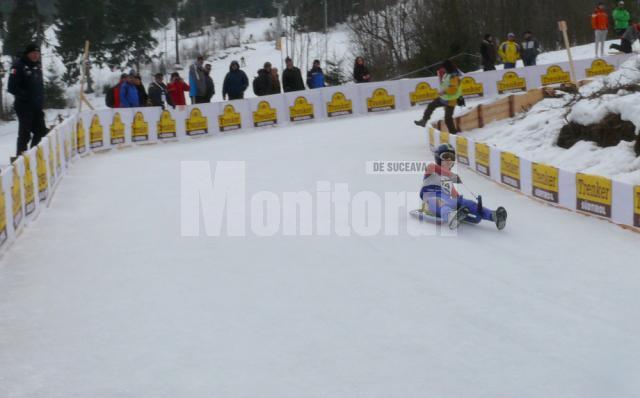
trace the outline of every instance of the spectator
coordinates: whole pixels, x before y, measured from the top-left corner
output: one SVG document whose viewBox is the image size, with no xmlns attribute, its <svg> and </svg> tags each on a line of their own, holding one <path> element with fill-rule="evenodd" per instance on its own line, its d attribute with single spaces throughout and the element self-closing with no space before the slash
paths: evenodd
<svg viewBox="0 0 640 398">
<path fill-rule="evenodd" d="M 636 40 L 640 39 L 640 24 L 636 23 L 630 26 L 625 32 L 622 38 L 620 44 L 611 44 L 610 48 L 620 51 L 624 53 L 631 53 L 633 44 Z"/>
<path fill-rule="evenodd" d="M 613 10 L 614 28 L 616 33 L 618 37 L 622 37 L 626 32 L 630 25 L 630 19 L 631 19 L 629 11 L 625 9 L 625 5 L 624 1 L 620 1 L 617 7 Z"/>
<path fill-rule="evenodd" d="M 191 65 L 189 71 L 189 75 L 190 95 L 192 103 L 200 103 L 205 102 L 206 94 L 206 90 L 207 90 L 203 64 L 204 64 L 204 58 L 201 56 L 199 56 L 194 64 Z"/>
<path fill-rule="evenodd" d="M 142 82 L 142 80 L 140 75 L 139 73 L 135 75 L 134 80 L 133 82 L 138 92 L 139 105 L 137 106 L 144 107 L 149 105 L 149 98 L 147 94 L 146 90 Z"/>
<path fill-rule="evenodd" d="M 234 60 L 230 63 L 229 71 L 225 77 L 223 85 L 223 99 L 235 100 L 244 98 L 244 93 L 248 86 L 248 78 L 244 71 L 241 70 L 238 62 Z"/>
<path fill-rule="evenodd" d="M 271 70 L 271 75 L 272 87 L 271 94 L 279 94 L 282 92 L 280 83 L 280 79 L 278 73 L 278 69 L 274 67 Z"/>
<path fill-rule="evenodd" d="M 127 77 L 127 81 L 123 82 L 120 88 L 120 107 L 125 108 L 129 108 L 138 107 L 140 103 L 139 101 L 138 90 L 134 83 L 135 77 L 135 71 L 132 70 Z"/>
<path fill-rule="evenodd" d="M 482 62 L 483 70 L 486 71 L 495 70 L 495 67 L 497 59 L 497 50 L 495 44 L 495 40 L 492 34 L 486 34 L 481 44 L 480 50 Z"/>
<path fill-rule="evenodd" d="M 48 132 L 45 122 L 43 109 L 44 105 L 44 87 L 41 62 L 40 48 L 35 44 L 29 44 L 21 57 L 14 62 L 11 68 L 8 85 L 8 92 L 15 96 L 14 108 L 19 121 L 16 156 L 20 155 L 27 150 L 30 142 L 32 147 L 36 146 Z"/>
<path fill-rule="evenodd" d="M 270 62 L 266 62 L 263 67 L 263 69 L 258 70 L 258 75 L 253 81 L 253 89 L 256 96 L 262 96 L 269 95 L 272 89 L 271 64 Z"/>
<path fill-rule="evenodd" d="M 287 57 L 285 60 L 286 69 L 283 71 L 282 80 L 282 84 L 284 92 L 288 92 L 304 90 L 305 88 L 302 78 L 300 69 L 294 66 L 291 58 Z"/>
<path fill-rule="evenodd" d="M 462 94 L 461 77 L 460 72 L 454 63 L 449 60 L 445 60 L 442 65 L 445 70 L 445 74 L 440 85 L 439 92 L 439 98 L 431 102 L 424 111 L 423 118 L 414 122 L 417 126 L 425 127 L 427 122 L 436 108 L 441 107 L 445 107 L 445 122 L 450 133 L 455 134 L 458 132 L 453 119 L 453 114 L 458 101 Z"/>
<path fill-rule="evenodd" d="M 211 64 L 206 64 L 204 70 L 206 85 L 206 94 L 204 98 L 204 102 L 211 102 L 212 97 L 215 95 L 215 86 L 213 80 L 211 76 L 211 71 L 212 67 Z"/>
<path fill-rule="evenodd" d="M 606 12 L 604 3 L 599 3 L 597 7 L 592 15 L 592 27 L 595 33 L 595 37 L 596 57 L 600 56 L 604 56 L 604 44 L 606 40 L 608 31 L 609 24 L 608 20 L 608 16 Z"/>
<path fill-rule="evenodd" d="M 126 82 L 127 74 L 121 74 L 119 81 L 115 86 L 109 88 L 105 96 L 105 102 L 107 107 L 112 108 L 120 108 L 120 95 L 119 97 L 120 87 L 125 80 Z"/>
<path fill-rule="evenodd" d="M 190 87 L 180 76 L 178 72 L 173 72 L 171 75 L 171 83 L 168 84 L 167 88 L 172 101 L 175 106 L 182 106 L 186 105 L 186 100 L 183 92 L 190 92 Z"/>
<path fill-rule="evenodd" d="M 355 61 L 354 65 L 353 76 L 355 83 L 362 83 L 371 82 L 371 76 L 369 71 L 365 64 L 364 57 L 358 56 Z"/>
<path fill-rule="evenodd" d="M 525 31 L 523 35 L 524 39 L 522 43 L 522 59 L 525 66 L 532 66 L 536 65 L 536 61 L 537 57 L 540 52 L 539 42 L 535 39 L 530 31 Z"/>
<path fill-rule="evenodd" d="M 503 42 L 499 47 L 498 54 L 504 64 L 504 69 L 511 69 L 516 67 L 517 60 L 521 58 L 521 52 L 520 45 L 515 42 L 515 33 L 509 33 L 507 37 L 507 41 Z"/>
<path fill-rule="evenodd" d="M 313 63 L 312 69 L 308 71 L 307 76 L 307 86 L 311 89 L 321 88 L 325 86 L 324 74 L 322 69 L 320 66 L 320 61 L 316 59 Z"/>
<path fill-rule="evenodd" d="M 160 106 L 164 110 L 167 104 L 174 108 L 175 106 L 170 95 L 168 95 L 168 91 L 167 87 L 163 81 L 163 73 L 156 73 L 154 77 L 154 82 L 151 83 L 148 90 L 149 94 L 149 99 L 152 106 Z"/>
<path fill-rule="evenodd" d="M 246 64 L 244 56 L 243 55 L 240 59 L 240 63 L 241 67 L 246 67 Z"/>
</svg>

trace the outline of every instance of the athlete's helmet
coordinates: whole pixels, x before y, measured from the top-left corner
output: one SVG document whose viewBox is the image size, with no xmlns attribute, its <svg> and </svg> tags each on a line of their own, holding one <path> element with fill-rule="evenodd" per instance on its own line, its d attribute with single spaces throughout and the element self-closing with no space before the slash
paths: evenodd
<svg viewBox="0 0 640 398">
<path fill-rule="evenodd" d="M 456 153 L 454 147 L 448 143 L 446 143 L 439 146 L 434 153 L 435 159 L 437 165 L 441 165 L 441 162 L 443 159 L 455 161 L 456 157 Z"/>
</svg>

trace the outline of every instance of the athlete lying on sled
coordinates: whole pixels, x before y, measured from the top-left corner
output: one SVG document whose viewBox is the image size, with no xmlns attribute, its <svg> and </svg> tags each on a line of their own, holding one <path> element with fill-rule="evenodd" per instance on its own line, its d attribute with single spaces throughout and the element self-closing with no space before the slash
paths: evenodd
<svg viewBox="0 0 640 398">
<path fill-rule="evenodd" d="M 502 206 L 493 211 L 483 207 L 480 195 L 476 201 L 466 199 L 456 191 L 454 184 L 461 183 L 460 177 L 451 171 L 455 163 L 456 157 L 455 149 L 449 144 L 441 144 L 435 152 L 435 162 L 428 165 L 424 175 L 422 188 L 420 194 L 423 204 L 418 217 L 428 219 L 440 223 L 447 223 L 451 229 L 456 229 L 461 222 L 478 224 L 483 220 L 494 222 L 500 231 L 506 226 L 507 212 Z"/>
</svg>

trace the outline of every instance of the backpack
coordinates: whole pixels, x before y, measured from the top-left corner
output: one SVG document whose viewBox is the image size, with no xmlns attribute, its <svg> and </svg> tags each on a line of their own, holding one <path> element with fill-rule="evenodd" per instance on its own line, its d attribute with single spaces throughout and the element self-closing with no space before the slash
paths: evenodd
<svg viewBox="0 0 640 398">
<path fill-rule="evenodd" d="M 115 97 L 114 90 L 115 92 L 115 87 L 112 87 L 108 89 L 108 90 L 105 97 L 105 103 L 107 107 L 112 108 L 115 106 Z"/>
</svg>

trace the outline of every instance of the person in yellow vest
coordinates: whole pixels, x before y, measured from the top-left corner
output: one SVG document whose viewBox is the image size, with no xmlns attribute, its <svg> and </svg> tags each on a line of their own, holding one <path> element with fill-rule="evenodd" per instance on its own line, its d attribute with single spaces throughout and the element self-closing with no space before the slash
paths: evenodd
<svg viewBox="0 0 640 398">
<path fill-rule="evenodd" d="M 424 128 L 427 122 L 436 108 L 445 107 L 445 122 L 449 132 L 454 135 L 458 132 L 453 119 L 453 114 L 458 101 L 462 94 L 461 78 L 461 73 L 455 64 L 451 60 L 447 60 L 441 65 L 445 72 L 442 78 L 439 91 L 439 97 L 428 105 L 424 112 L 422 119 L 414 121 L 415 124 Z"/>
<path fill-rule="evenodd" d="M 507 37 L 507 41 L 503 42 L 499 47 L 498 54 L 502 61 L 504 65 L 504 69 L 510 69 L 515 68 L 517 60 L 521 58 L 521 49 L 519 44 L 515 40 L 515 33 L 509 33 Z"/>
</svg>

